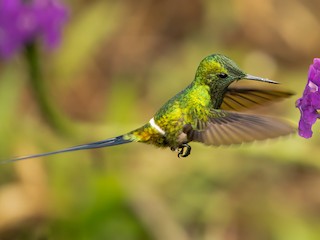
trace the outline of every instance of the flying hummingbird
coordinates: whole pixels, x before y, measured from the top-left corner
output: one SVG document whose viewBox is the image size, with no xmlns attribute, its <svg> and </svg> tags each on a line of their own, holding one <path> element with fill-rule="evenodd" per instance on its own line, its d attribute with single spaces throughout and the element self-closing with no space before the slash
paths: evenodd
<svg viewBox="0 0 320 240">
<path fill-rule="evenodd" d="M 188 143 L 192 141 L 214 146 L 225 145 L 239 144 L 256 140 L 261 140 L 290 134 L 294 132 L 294 128 L 289 124 L 282 120 L 270 117 L 241 113 L 243 110 L 272 101 L 282 99 L 291 96 L 293 93 L 277 90 L 266 90 L 250 88 L 237 88 L 229 86 L 233 82 L 243 79 L 258 81 L 274 84 L 278 83 L 268 79 L 247 74 L 240 69 L 232 60 L 225 56 L 220 54 L 213 54 L 205 58 L 201 61 L 195 74 L 194 80 L 183 90 L 172 98 L 158 110 L 148 123 L 137 129 L 123 135 L 96 142 L 76 146 L 60 150 L 44 153 L 20 157 L 2 162 L 2 163 L 39 157 L 66 152 L 89 149 L 113 146 L 133 142 L 138 142 L 150 144 L 163 148 L 169 148 L 174 151 L 178 151 L 178 157 L 187 157 L 191 151 L 191 147 Z"/>
</svg>

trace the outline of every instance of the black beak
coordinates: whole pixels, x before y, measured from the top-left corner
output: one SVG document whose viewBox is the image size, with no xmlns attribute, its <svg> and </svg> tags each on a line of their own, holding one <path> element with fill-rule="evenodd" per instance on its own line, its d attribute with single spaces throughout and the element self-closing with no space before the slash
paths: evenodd
<svg viewBox="0 0 320 240">
<path fill-rule="evenodd" d="M 268 79 L 254 76 L 249 74 L 247 74 L 242 78 L 245 79 L 257 81 L 260 81 L 268 83 L 277 84 L 278 84 L 278 82 Z"/>
</svg>

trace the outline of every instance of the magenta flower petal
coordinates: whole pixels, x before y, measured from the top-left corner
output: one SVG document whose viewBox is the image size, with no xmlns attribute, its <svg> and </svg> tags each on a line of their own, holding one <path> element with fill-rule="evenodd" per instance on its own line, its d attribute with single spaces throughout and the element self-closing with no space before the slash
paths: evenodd
<svg viewBox="0 0 320 240">
<path fill-rule="evenodd" d="M 59 0 L 0 0 L 0 58 L 8 58 L 21 48 L 27 43 L 35 40 L 39 37 L 43 39 L 47 47 L 51 48 L 55 46 L 59 43 L 61 30 L 67 18 L 67 10 L 65 6 L 61 4 Z"/>
<path fill-rule="evenodd" d="M 312 133 L 313 135 L 311 128 L 312 128 L 312 124 L 307 123 L 302 120 L 304 119 L 300 119 L 299 124 L 299 134 L 301 137 L 308 138 L 312 137 Z"/>
<path fill-rule="evenodd" d="M 311 99 L 311 105 L 316 109 L 320 109 L 320 94 L 319 92 L 315 92 L 313 95 L 315 96 Z"/>
<path fill-rule="evenodd" d="M 60 37 L 60 31 L 67 18 L 67 12 L 65 8 L 61 3 L 56 0 L 50 0 L 44 1 L 38 0 L 34 0 L 34 13 L 38 19 L 38 25 L 39 31 L 44 39 L 44 40 L 49 47 L 54 47 L 59 43 Z"/>
<path fill-rule="evenodd" d="M 320 86 L 320 58 L 315 58 L 312 65 L 309 67 L 308 81 L 304 91 L 302 97 L 296 101 L 296 107 L 299 108 L 301 115 L 299 123 L 299 135 L 305 138 L 310 138 L 312 135 L 312 127 L 313 125 L 319 117 L 318 111 L 320 108 L 320 94 L 319 90 Z"/>
</svg>

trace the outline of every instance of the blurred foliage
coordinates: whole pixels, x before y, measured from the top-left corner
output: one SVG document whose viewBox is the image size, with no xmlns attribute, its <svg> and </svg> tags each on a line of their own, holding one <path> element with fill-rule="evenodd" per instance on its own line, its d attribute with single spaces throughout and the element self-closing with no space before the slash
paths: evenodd
<svg viewBox="0 0 320 240">
<path fill-rule="evenodd" d="M 280 81 L 282 86 L 301 94 L 306 82 L 308 67 L 319 52 L 319 31 L 320 19 L 317 13 L 320 3 L 314 0 L 260 1 L 236 0 L 229 2 L 204 0 L 182 1 L 129 0 L 115 1 L 70 1 L 71 17 L 64 33 L 62 44 L 57 51 L 43 54 L 43 64 L 48 96 L 77 132 L 70 138 L 64 138 L 42 118 L 37 103 L 27 83 L 26 63 L 20 55 L 8 62 L 0 62 L 0 108 L 1 158 L 46 151 L 120 135 L 145 123 L 164 102 L 192 81 L 197 65 L 203 57 L 216 52 L 231 56 L 246 72 Z M 294 136 L 235 147 L 212 148 L 193 143 L 193 154 L 186 159 L 177 159 L 176 153 L 141 144 L 120 145 L 112 148 L 72 153 L 2 165 L 0 171 L 0 239 L 172 239 L 176 240 L 199 239 L 224 239 L 231 240 L 270 239 L 320 239 L 320 194 L 319 127 L 315 126 L 314 138 L 307 140 Z M 297 124 L 299 113 L 294 104 L 296 97 L 262 109 L 262 113 L 281 116 Z"/>
</svg>

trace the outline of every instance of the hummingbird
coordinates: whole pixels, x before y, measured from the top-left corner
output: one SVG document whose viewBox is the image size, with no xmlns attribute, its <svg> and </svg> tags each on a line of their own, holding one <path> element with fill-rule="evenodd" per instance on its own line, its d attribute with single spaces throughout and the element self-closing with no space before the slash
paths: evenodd
<svg viewBox="0 0 320 240">
<path fill-rule="evenodd" d="M 204 58 L 200 63 L 196 71 L 194 79 L 186 88 L 177 94 L 164 104 L 146 124 L 134 130 L 122 135 L 104 140 L 81 145 L 50 152 L 24 156 L 2 162 L 2 163 L 16 161 L 74 151 L 106 147 L 135 142 L 139 142 L 153 145 L 162 148 L 169 148 L 173 151 L 178 151 L 178 157 L 186 157 L 190 155 L 191 151 L 190 142 L 198 142 L 208 145 L 217 146 L 238 144 L 282 136 L 290 134 L 296 130 L 286 121 L 272 117 L 243 113 L 243 111 L 258 105 L 266 104 L 271 102 L 289 97 L 294 94 L 288 91 L 259 89 L 250 87 L 244 87 L 238 88 L 230 86 L 231 83 L 244 79 L 254 81 L 258 81 L 273 84 L 278 84 L 278 82 L 265 78 L 253 76 L 244 72 L 229 58 L 221 54 L 213 54 Z"/>
</svg>

